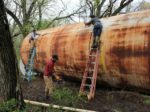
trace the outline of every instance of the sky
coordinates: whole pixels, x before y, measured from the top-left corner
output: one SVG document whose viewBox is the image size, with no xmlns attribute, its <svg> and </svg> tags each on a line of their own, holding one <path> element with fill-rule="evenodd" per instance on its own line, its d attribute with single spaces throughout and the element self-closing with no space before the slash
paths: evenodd
<svg viewBox="0 0 150 112">
<path fill-rule="evenodd" d="M 77 9 L 78 9 L 78 8 L 80 5 L 80 1 L 82 1 L 83 4 L 85 1 L 85 0 L 57 0 L 57 5 L 55 0 L 55 2 L 50 4 L 49 7 L 50 10 L 46 10 L 48 11 L 44 12 L 43 19 L 48 19 L 52 17 L 52 16 L 54 17 L 58 16 L 59 12 L 65 7 L 66 10 L 61 14 L 61 16 L 64 15 L 66 15 L 72 12 Z M 83 17 L 79 19 L 79 18 L 76 14 L 74 17 L 73 15 L 73 20 L 75 20 L 77 22 L 83 21 L 86 19 L 84 18 L 83 20 Z M 144 0 L 134 0 L 132 4 L 138 4 L 142 1 Z M 84 16 L 85 16 L 89 15 L 87 11 L 87 14 L 84 14 Z M 150 2 L 150 0 L 146 0 L 144 1 Z M 105 0 L 108 1 L 110 0 Z M 136 6 L 138 5 L 133 5 Z M 117 0 L 119 1 L 121 0 Z M 61 2 L 63 1 L 63 3 Z"/>
<path fill-rule="evenodd" d="M 85 0 L 59 0 L 61 2 L 58 2 L 58 6 L 62 7 L 63 6 L 61 1 L 65 2 L 63 3 L 68 5 L 66 5 L 67 7 L 67 11 L 65 13 L 73 12 L 72 11 L 73 9 L 77 9 L 78 6 L 79 8 L 80 1 L 83 1 L 81 2 L 85 3 Z M 136 5 L 134 5 L 132 6 L 137 6 L 137 4 L 141 3 L 143 0 L 135 0 L 131 3 Z M 79 22 L 80 21 L 85 21 L 83 19 L 79 19 L 79 18 L 74 16 L 73 18 L 74 20 Z M 146 0 L 144 1 L 150 2 L 150 0 Z M 105 1 L 110 1 L 108 0 L 107 0 Z M 119 1 L 121 0 L 117 0 Z M 85 15 L 87 15 L 86 13 Z M 119 5 L 119 4 L 118 3 L 118 5 Z"/>
</svg>

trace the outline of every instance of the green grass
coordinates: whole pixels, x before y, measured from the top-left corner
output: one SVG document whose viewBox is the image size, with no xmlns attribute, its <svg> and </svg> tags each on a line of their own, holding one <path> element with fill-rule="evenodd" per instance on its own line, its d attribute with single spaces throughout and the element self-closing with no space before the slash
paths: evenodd
<svg viewBox="0 0 150 112">
<path fill-rule="evenodd" d="M 55 102 L 60 104 L 69 106 L 74 107 L 80 102 L 82 101 L 85 102 L 86 100 L 80 97 L 78 97 L 78 93 L 70 89 L 70 88 L 65 87 L 63 88 L 56 88 L 53 93 L 52 96 L 52 98 L 56 101 L 58 102 Z"/>
<path fill-rule="evenodd" d="M 144 104 L 150 105 L 150 98 L 149 98 L 147 99 L 146 99 L 142 102 L 144 102 Z"/>
<path fill-rule="evenodd" d="M 0 112 L 10 112 L 15 110 L 17 103 L 18 102 L 14 99 L 12 99 L 12 100 L 1 103 L 0 104 Z"/>
<path fill-rule="evenodd" d="M 11 99 L 11 100 L 4 102 L 0 103 L 0 112 L 41 112 L 44 108 L 39 106 L 35 106 L 27 104 L 26 105 L 25 109 L 23 110 L 19 110 L 17 106 L 18 103 L 17 102 L 15 99 Z M 55 109 L 51 107 L 47 108 L 45 108 L 46 112 L 71 112 L 69 111 L 62 110 L 60 109 Z"/>
</svg>

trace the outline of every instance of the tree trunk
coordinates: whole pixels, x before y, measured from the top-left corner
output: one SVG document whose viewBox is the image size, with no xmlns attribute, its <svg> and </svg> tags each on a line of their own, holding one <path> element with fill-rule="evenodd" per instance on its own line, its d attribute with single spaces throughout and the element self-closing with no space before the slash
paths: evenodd
<svg viewBox="0 0 150 112">
<path fill-rule="evenodd" d="M 18 70 L 17 66 L 17 62 L 13 46 L 12 41 L 12 40 L 8 24 L 8 21 L 6 16 L 6 12 L 4 6 L 4 4 L 3 0 L 0 0 L 0 100 L 3 101 L 8 100 L 12 98 L 17 98 L 16 94 L 17 80 Z"/>
</svg>

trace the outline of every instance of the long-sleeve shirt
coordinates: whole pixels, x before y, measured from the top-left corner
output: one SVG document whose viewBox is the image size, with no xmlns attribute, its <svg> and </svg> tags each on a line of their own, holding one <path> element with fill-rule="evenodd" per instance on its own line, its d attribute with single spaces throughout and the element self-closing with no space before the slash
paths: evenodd
<svg viewBox="0 0 150 112">
<path fill-rule="evenodd" d="M 96 25 L 97 23 L 100 24 L 100 21 L 98 17 L 94 17 L 96 18 L 91 18 L 91 20 L 90 21 L 86 23 L 86 25 L 90 25 L 91 24 Z"/>
<path fill-rule="evenodd" d="M 38 38 L 39 34 L 35 32 L 33 32 L 29 35 L 31 35 L 30 38 L 33 39 L 33 40 Z"/>
<path fill-rule="evenodd" d="M 52 76 L 52 75 L 54 71 L 54 63 L 52 59 L 50 59 L 47 63 L 45 67 L 44 74 L 44 76 Z"/>
</svg>

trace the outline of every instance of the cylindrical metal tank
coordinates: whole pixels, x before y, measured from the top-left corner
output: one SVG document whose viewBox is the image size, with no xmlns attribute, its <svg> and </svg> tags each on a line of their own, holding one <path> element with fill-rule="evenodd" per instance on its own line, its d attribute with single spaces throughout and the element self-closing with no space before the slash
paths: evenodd
<svg viewBox="0 0 150 112">
<path fill-rule="evenodd" d="M 97 83 L 102 82 L 110 85 L 116 87 L 132 87 L 140 89 L 140 88 L 146 90 L 150 90 L 150 10 L 120 15 L 108 18 L 101 19 L 103 27 L 103 30 L 101 36 L 101 41 L 102 43 L 100 47 L 101 50 L 99 60 L 99 67 L 98 78 Z M 57 53 L 59 56 L 59 60 L 56 66 L 56 70 L 63 73 L 64 75 L 69 76 L 76 78 L 80 78 L 83 74 L 85 68 L 91 42 L 92 30 L 92 26 L 88 27 L 81 23 L 71 24 L 64 26 L 50 29 L 46 29 L 38 32 L 45 35 L 39 37 L 37 41 L 36 46 L 37 51 L 34 68 L 37 70 L 42 71 L 46 63 L 50 58 L 53 53 Z M 23 41 L 20 51 L 21 57 L 24 64 L 27 64 L 28 57 L 30 45 L 29 42 L 29 34 Z"/>
</svg>

